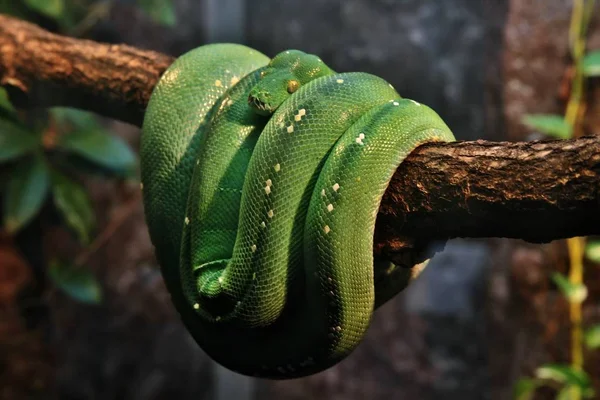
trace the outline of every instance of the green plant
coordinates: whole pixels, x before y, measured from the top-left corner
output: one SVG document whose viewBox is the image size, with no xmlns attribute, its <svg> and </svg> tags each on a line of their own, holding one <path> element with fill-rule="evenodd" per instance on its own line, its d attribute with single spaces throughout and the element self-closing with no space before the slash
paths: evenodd
<svg viewBox="0 0 600 400">
<path fill-rule="evenodd" d="M 79 36 L 101 20 L 106 18 L 115 4 L 121 0 L 0 0 L 0 12 L 10 14 L 23 19 L 29 19 L 37 14 L 55 21 L 62 33 L 74 36 Z M 172 0 L 136 0 L 135 4 L 156 23 L 168 26 L 172 26 L 177 22 Z"/>
<path fill-rule="evenodd" d="M 136 160 L 134 154 L 122 140 L 107 133 L 92 114 L 73 109 L 59 108 L 50 109 L 42 114 L 18 113 L 12 106 L 4 90 L 0 87 L 0 175 L 6 183 L 0 186 L 0 190 L 3 194 L 2 225 L 7 232 L 13 234 L 18 232 L 39 214 L 44 205 L 52 206 L 86 249 L 73 263 L 62 260 L 50 260 L 48 275 L 56 286 L 75 299 L 89 303 L 98 303 L 102 298 L 99 284 L 88 269 L 82 267 L 91 251 L 107 238 L 105 234 L 91 241 L 95 228 L 95 217 L 88 194 L 80 182 L 82 175 L 86 177 L 98 175 L 123 178 L 132 177 L 135 172 Z M 37 19 L 41 17 L 53 21 L 60 32 L 72 36 L 81 36 L 106 17 L 120 0 L 0 0 L 0 13 L 7 13 L 23 19 Z M 136 5 L 156 23 L 171 26 L 177 21 L 171 0 L 136 0 Z"/>
<path fill-rule="evenodd" d="M 583 368 L 583 355 L 584 341 L 591 350 L 600 347 L 600 325 L 593 326 L 584 333 L 582 319 L 582 304 L 587 296 L 587 288 L 583 281 L 583 266 L 585 257 L 594 262 L 600 262 L 600 241 L 578 237 L 567 239 L 570 269 L 568 277 L 558 273 L 552 275 L 553 280 L 569 303 L 571 327 L 571 365 L 548 364 L 538 368 L 534 379 L 521 379 L 516 386 L 515 397 L 520 400 L 530 399 L 538 386 L 547 385 L 555 387 L 558 391 L 557 400 L 575 400 L 594 397 L 594 392 L 589 379 Z M 582 129 L 581 125 L 584 109 L 585 80 L 589 78 L 600 76 L 600 51 L 594 51 L 586 54 L 586 35 L 593 10 L 595 0 L 574 0 L 569 33 L 569 40 L 574 71 L 571 86 L 571 90 L 564 116 L 547 114 L 527 115 L 523 121 L 528 126 L 550 136 L 561 139 L 567 139 L 578 135 Z"/>
<path fill-rule="evenodd" d="M 18 232 L 37 216 L 45 204 L 51 204 L 58 212 L 62 219 L 76 236 L 82 245 L 88 245 L 95 226 L 94 214 L 88 194 L 81 183 L 75 178 L 75 171 L 93 175 L 125 178 L 134 176 L 137 158 L 123 140 L 107 133 L 94 116 L 86 112 L 63 108 L 50 109 L 45 120 L 36 117 L 34 126 L 27 125 L 7 100 L 5 91 L 0 88 L 0 165 L 5 184 L 0 188 L 3 193 L 3 227 L 10 235 Z M 52 273 L 51 278 L 68 276 L 63 273 Z M 81 282 L 90 282 L 74 277 L 72 272 L 69 279 Z M 55 263 L 54 270 L 60 270 L 60 265 Z M 64 282 L 54 280 L 60 286 Z"/>
</svg>

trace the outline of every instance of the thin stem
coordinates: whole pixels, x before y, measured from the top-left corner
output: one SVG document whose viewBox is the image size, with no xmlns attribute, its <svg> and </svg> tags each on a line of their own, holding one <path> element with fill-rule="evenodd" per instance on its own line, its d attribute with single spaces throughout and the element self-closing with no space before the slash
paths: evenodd
<svg viewBox="0 0 600 400">
<path fill-rule="evenodd" d="M 583 370 L 584 359 L 583 354 L 582 312 L 582 302 L 570 300 L 570 307 L 571 335 L 571 364 L 574 369 L 579 370 Z M 581 285 L 583 282 L 583 258 L 585 242 L 585 238 L 581 237 L 567 239 L 570 263 L 569 280 L 573 285 Z M 572 400 L 577 400 L 581 399 L 581 392 L 578 386 L 572 386 L 570 391 Z"/>
<path fill-rule="evenodd" d="M 570 96 L 565 113 L 565 119 L 572 128 L 573 136 L 578 137 L 581 132 L 581 122 L 584 106 L 585 78 L 583 72 L 583 59 L 585 54 L 586 40 L 586 33 L 595 0 L 574 0 L 569 35 L 575 73 L 572 83 Z M 570 300 L 571 341 L 571 366 L 577 370 L 583 370 L 584 361 L 583 356 L 582 323 L 582 302 Z M 581 237 L 567 239 L 570 266 L 569 273 L 569 280 L 573 286 L 583 285 L 583 263 L 585 238 Z M 571 390 L 571 399 L 576 400 L 581 399 L 581 391 L 574 385 Z"/>
</svg>

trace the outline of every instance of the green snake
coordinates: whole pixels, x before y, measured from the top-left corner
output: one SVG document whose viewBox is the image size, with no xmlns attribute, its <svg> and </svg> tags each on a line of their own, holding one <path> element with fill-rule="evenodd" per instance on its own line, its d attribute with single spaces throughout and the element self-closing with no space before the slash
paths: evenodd
<svg viewBox="0 0 600 400">
<path fill-rule="evenodd" d="M 313 374 L 333 366 L 353 351 L 365 334 L 374 310 L 407 285 L 410 270 L 373 257 L 374 226 L 381 199 L 397 167 L 413 149 L 425 142 L 455 140 L 449 128 L 433 110 L 412 100 L 402 99 L 387 81 L 366 73 L 335 73 L 319 57 L 294 50 L 285 51 L 270 59 L 256 50 L 236 44 L 211 44 L 194 49 L 178 58 L 162 76 L 151 96 L 144 118 L 141 145 L 142 188 L 147 225 L 168 291 L 187 329 L 208 355 L 227 368 L 246 375 L 277 379 L 293 378 Z"/>
</svg>

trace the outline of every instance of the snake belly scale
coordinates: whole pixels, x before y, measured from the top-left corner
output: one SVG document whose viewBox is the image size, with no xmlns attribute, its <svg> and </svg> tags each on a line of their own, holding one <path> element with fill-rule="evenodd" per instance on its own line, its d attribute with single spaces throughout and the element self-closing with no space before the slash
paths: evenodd
<svg viewBox="0 0 600 400">
<path fill-rule="evenodd" d="M 345 358 L 362 341 L 374 309 L 407 285 L 411 271 L 374 258 L 372 250 L 375 221 L 381 199 L 395 170 L 409 153 L 423 142 L 455 140 L 450 130 L 433 110 L 412 100 L 402 99 L 388 82 L 367 73 L 335 73 L 317 57 L 295 50 L 284 51 L 271 59 L 248 47 L 232 44 L 214 44 L 200 47 L 179 57 L 162 76 L 151 97 L 144 119 L 141 147 L 142 188 L 147 224 L 166 285 L 187 329 L 202 348 L 219 363 L 242 374 L 277 379 L 301 377 L 327 369 Z M 384 285 L 375 276 L 390 276 Z"/>
</svg>

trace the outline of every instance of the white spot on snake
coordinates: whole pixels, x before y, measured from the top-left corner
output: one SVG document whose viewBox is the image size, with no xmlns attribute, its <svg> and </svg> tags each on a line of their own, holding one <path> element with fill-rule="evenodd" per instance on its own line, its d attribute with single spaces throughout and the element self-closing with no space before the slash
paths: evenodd
<svg viewBox="0 0 600 400">
<path fill-rule="evenodd" d="M 345 81 L 342 79 L 338 79 L 335 81 L 339 84 L 341 84 Z"/>
<path fill-rule="evenodd" d="M 184 221 L 185 225 L 188 225 L 190 221 L 188 217 L 186 216 Z"/>
<path fill-rule="evenodd" d="M 231 99 L 230 98 L 227 102 L 227 106 L 231 106 L 233 104 L 233 100 Z"/>
<path fill-rule="evenodd" d="M 195 303 L 193 306 L 194 309 L 198 310 L 200 307 L 199 303 Z"/>
<path fill-rule="evenodd" d="M 325 234 L 328 234 L 331 230 L 329 226 L 327 224 L 326 226 L 325 224 L 324 229 Z"/>
<path fill-rule="evenodd" d="M 254 253 L 256 251 L 257 247 L 254 243 L 252 246 L 251 244 L 251 251 Z"/>
<path fill-rule="evenodd" d="M 266 194 L 269 195 L 271 193 L 271 189 L 270 186 L 266 186 L 264 189 Z"/>
<path fill-rule="evenodd" d="M 323 196 L 327 195 L 326 194 L 325 189 L 322 189 L 321 194 Z"/>
<path fill-rule="evenodd" d="M 331 292 L 330 290 L 329 295 L 333 297 L 334 295 L 335 297 L 335 294 L 332 290 Z"/>
<path fill-rule="evenodd" d="M 272 186 L 272 181 L 271 179 L 267 179 L 266 184 L 268 186 Z"/>
<path fill-rule="evenodd" d="M 301 116 L 305 116 L 306 114 L 306 110 L 304 109 L 300 109 L 298 112 L 299 115 Z"/>
<path fill-rule="evenodd" d="M 221 319 L 220 315 L 219 317 L 218 315 L 215 319 L 216 321 L 220 321 Z"/>
<path fill-rule="evenodd" d="M 216 80 L 214 84 L 215 84 L 216 87 L 222 87 L 222 83 L 221 80 Z"/>
<path fill-rule="evenodd" d="M 413 100 L 410 100 L 412 103 L 418 106 L 421 106 L 421 104 Z"/>
<path fill-rule="evenodd" d="M 339 332 L 342 330 L 341 326 L 336 326 L 335 329 L 338 333 Z"/>
<path fill-rule="evenodd" d="M 269 218 L 273 218 L 274 214 L 274 212 L 272 209 L 268 211 L 267 215 Z"/>
<path fill-rule="evenodd" d="M 199 163 L 199 158 L 196 162 L 196 165 L 200 164 Z"/>
<path fill-rule="evenodd" d="M 363 140 L 365 138 L 365 134 L 364 133 L 360 133 L 358 137 L 355 139 L 356 143 L 361 144 L 359 145 L 364 145 Z"/>
<path fill-rule="evenodd" d="M 290 124 L 287 128 L 287 132 L 291 134 L 292 132 L 293 134 L 294 129 L 293 125 Z"/>
<path fill-rule="evenodd" d="M 307 115 L 306 114 L 306 110 L 304 109 L 300 109 L 299 111 L 298 109 L 298 114 L 295 115 L 294 118 L 297 122 L 301 120 L 303 116 Z"/>
<path fill-rule="evenodd" d="M 393 104 L 395 106 L 399 106 L 399 103 L 396 101 L 394 101 Z"/>
<path fill-rule="evenodd" d="M 332 187 L 332 188 L 336 193 L 339 190 L 340 186 L 338 183 L 335 183 Z"/>
<path fill-rule="evenodd" d="M 256 278 L 256 273 L 253 273 L 252 278 L 254 281 Z"/>
<path fill-rule="evenodd" d="M 261 227 L 264 228 L 266 228 L 266 224 L 265 221 L 262 221 L 261 223 Z"/>
<path fill-rule="evenodd" d="M 279 163 L 277 163 L 274 167 L 275 172 L 279 172 L 281 168 Z"/>
<path fill-rule="evenodd" d="M 226 106 L 230 104 L 229 102 L 231 101 L 232 103 L 231 99 L 229 99 L 225 98 L 222 102 L 219 108 L 220 110 L 224 108 Z"/>
<path fill-rule="evenodd" d="M 327 205 L 327 210 L 330 212 L 332 212 L 334 208 L 334 207 L 331 203 Z"/>
<path fill-rule="evenodd" d="M 143 183 L 140 183 L 140 190 L 143 190 L 144 186 Z"/>
<path fill-rule="evenodd" d="M 239 82 L 240 79 L 236 76 L 233 76 L 230 81 L 231 85 L 234 85 Z"/>
<path fill-rule="evenodd" d="M 218 283 L 221 284 L 223 283 L 223 278 L 224 277 L 220 276 L 218 278 Z"/>
<path fill-rule="evenodd" d="M 391 84 L 389 84 L 389 87 L 393 89 L 394 89 L 393 85 Z"/>
</svg>

